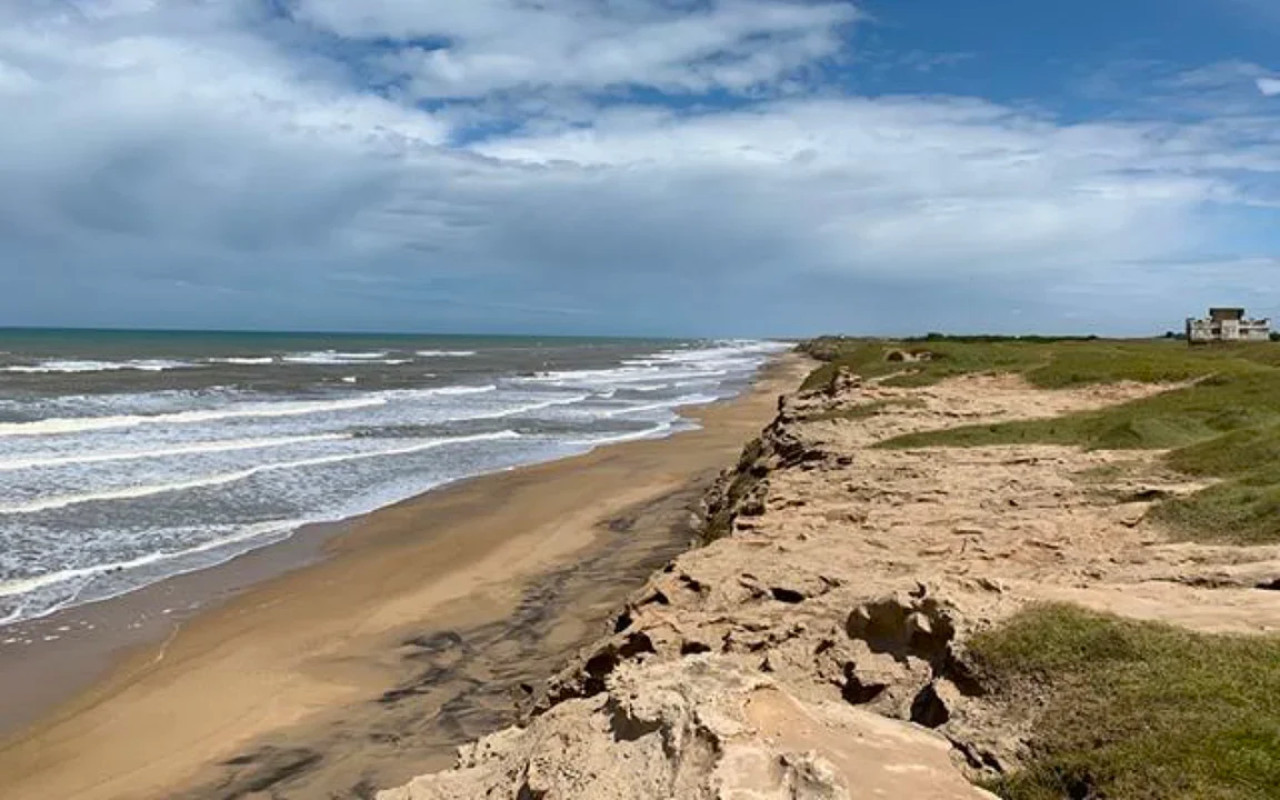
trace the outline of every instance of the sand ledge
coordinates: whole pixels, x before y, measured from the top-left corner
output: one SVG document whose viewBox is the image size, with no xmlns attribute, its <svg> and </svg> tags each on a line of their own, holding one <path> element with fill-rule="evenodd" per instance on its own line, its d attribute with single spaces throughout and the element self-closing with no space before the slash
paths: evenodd
<svg viewBox="0 0 1280 800">
<path fill-rule="evenodd" d="M 1169 388 L 1138 383 L 1043 391 L 1014 376 L 970 375 L 918 389 L 892 388 L 844 375 L 827 390 L 785 398 L 777 418 L 705 501 L 725 537 L 682 555 L 652 578 L 616 616 L 615 633 L 596 642 L 548 684 L 525 723 L 464 746 L 453 769 L 426 775 L 377 796 L 383 800 L 460 800 L 473 797 L 604 798 L 860 797 L 990 798 L 966 778 L 1019 766 L 1031 716 L 985 702 L 965 661 L 964 639 L 1037 602 L 1062 600 L 1138 619 L 1157 620 L 1201 631 L 1261 633 L 1280 631 L 1280 607 L 1249 585 L 1250 575 L 1276 568 L 1278 549 L 1168 545 L 1161 529 L 1144 519 L 1151 502 L 1114 500 L 1195 489 L 1153 469 L 1137 484 L 1102 493 L 1077 476 L 1118 461 L 1155 460 L 1159 453 L 1093 451 L 1046 445 L 953 449 L 885 450 L 871 446 L 892 436 L 968 423 L 1050 416 L 1117 403 Z M 1241 573 L 1240 587 L 1201 588 L 1199 577 Z"/>
</svg>

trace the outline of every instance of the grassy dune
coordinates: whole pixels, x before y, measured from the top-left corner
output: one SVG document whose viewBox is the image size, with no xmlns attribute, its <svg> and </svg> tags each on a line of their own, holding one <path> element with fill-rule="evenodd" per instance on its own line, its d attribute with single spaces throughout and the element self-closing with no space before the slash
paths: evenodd
<svg viewBox="0 0 1280 800">
<path fill-rule="evenodd" d="M 972 638 L 968 646 L 996 689 L 1012 697 L 1040 697 L 1045 704 L 1031 742 L 1033 757 L 1028 768 L 987 787 L 1012 800 L 1049 800 L 1059 798 L 1093 798 L 1250 800 L 1280 796 L 1280 638 L 1199 635 L 1162 625 L 1133 622 L 1055 604 L 1026 610 L 1001 628 Z"/>
<path fill-rule="evenodd" d="M 1098 411 L 995 425 L 975 425 L 900 437 L 881 444 L 885 447 L 978 446 L 1036 443 L 1067 444 L 1093 449 L 1169 449 L 1168 466 L 1191 476 L 1221 478 L 1223 482 L 1192 497 L 1165 502 L 1154 514 L 1186 539 L 1244 544 L 1280 541 L 1280 424 L 1280 343 L 1188 348 L 1185 343 L 1161 340 L 1139 341 L 1087 340 L 1036 340 L 1010 340 L 873 342 L 858 340 L 822 340 L 810 345 L 830 360 L 808 378 L 810 386 L 821 386 L 843 367 L 867 376 L 892 376 L 887 382 L 919 386 L 959 374 L 977 372 L 1017 372 L 1039 387 L 1057 388 L 1122 381 L 1183 384 L 1182 388 Z M 890 351 L 929 352 L 929 361 L 900 363 L 886 359 Z"/>
<path fill-rule="evenodd" d="M 994 698 L 1014 710 L 1038 709 L 1027 767 L 987 787 L 1009 800 L 1182 800 L 1257 800 L 1280 797 L 1280 637 L 1211 636 L 1054 605 L 1031 608 L 967 643 Z M 957 447 L 1039 442 L 1111 449 L 1166 449 L 1166 466 L 1189 476 L 1219 479 L 1211 488 L 1157 505 L 1153 513 L 1174 535 L 1188 539 L 1246 545 L 1280 542 L 1280 344 L 1188 348 L 1183 342 L 1021 339 L 881 341 L 824 339 L 806 346 L 826 363 L 809 377 L 809 388 L 823 387 L 843 368 L 899 385 L 926 385 L 954 375 L 977 372 L 1017 372 L 1033 384 L 1048 389 L 1122 381 L 1169 383 L 1171 391 L 1103 410 L 1040 420 L 966 427 L 901 437 L 882 444 L 886 447 Z M 894 349 L 909 354 L 930 353 L 926 361 L 893 361 L 887 357 Z"/>
</svg>

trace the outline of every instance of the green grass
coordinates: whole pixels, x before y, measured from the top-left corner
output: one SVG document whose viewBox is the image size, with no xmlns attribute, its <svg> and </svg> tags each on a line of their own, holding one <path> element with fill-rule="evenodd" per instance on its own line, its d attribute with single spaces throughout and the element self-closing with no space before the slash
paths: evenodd
<svg viewBox="0 0 1280 800">
<path fill-rule="evenodd" d="M 1090 449 L 1171 449 L 1165 463 L 1175 470 L 1194 477 L 1219 478 L 1225 481 L 1187 497 L 1164 501 L 1151 517 L 1166 524 L 1175 537 L 1199 541 L 1241 544 L 1260 544 L 1280 541 L 1280 469 L 1273 465 L 1280 463 L 1280 369 L 1254 367 L 1215 375 L 1190 387 L 1100 410 L 1047 419 L 962 427 L 895 438 L 878 445 L 891 448 L 945 446 L 955 447 L 1042 443 L 1075 445 Z"/>
<path fill-rule="evenodd" d="M 1207 377 L 1194 385 L 1095 411 L 1075 413 L 1054 418 L 1021 421 L 991 425 L 975 425 L 905 436 L 883 443 L 887 447 L 968 446 L 1037 443 L 1073 444 L 1092 449 L 1144 449 L 1185 447 L 1253 427 L 1280 424 L 1280 370 L 1254 367 Z"/>
<path fill-rule="evenodd" d="M 1245 474 L 1236 479 L 1216 484 L 1187 497 L 1167 500 L 1154 509 L 1151 517 L 1164 523 L 1179 538 L 1244 546 L 1270 544 L 1280 541 L 1280 466 L 1268 466 Z"/>
<path fill-rule="evenodd" d="M 702 544 L 708 544 L 731 534 L 739 504 L 759 482 L 760 478 L 753 472 L 753 464 L 763 455 L 765 446 L 761 438 L 756 437 L 746 444 L 741 452 L 731 481 L 720 498 L 721 504 L 705 518 L 697 536 Z"/>
<path fill-rule="evenodd" d="M 975 636 L 967 643 L 993 699 L 1005 702 L 1014 712 L 1037 707 L 1027 767 L 986 787 L 1010 800 L 1056 800 L 1070 798 L 1103 798 L 1130 800 L 1259 800 L 1280 797 L 1280 638 L 1203 635 L 1161 625 L 1126 621 L 1054 604 L 1027 609 L 996 629 Z M 1027 701 L 1032 692 L 1043 700 L 1043 708 Z"/>
<path fill-rule="evenodd" d="M 815 340 L 801 345 L 801 349 L 807 352 L 824 363 L 809 374 L 802 385 L 801 390 L 811 390 L 827 387 L 842 368 L 867 377 L 883 374 L 882 367 L 889 365 L 885 358 L 886 350 L 881 344 L 871 341 L 849 340 Z"/>
<path fill-rule="evenodd" d="M 1280 470 L 1269 466 L 1280 461 L 1280 347 L 1270 343 L 1188 348 L 1184 343 L 1161 340 L 1015 340 L 979 338 L 886 342 L 824 339 L 818 351 L 829 359 L 827 380 L 840 365 L 870 377 L 900 373 L 885 383 L 922 386 L 953 375 L 974 372 L 1011 372 L 1023 374 L 1031 384 L 1049 389 L 1118 382 L 1191 383 L 1187 387 L 1095 411 L 993 425 L 974 425 L 903 436 L 880 444 L 889 448 L 960 447 L 1025 444 L 1075 445 L 1088 449 L 1168 449 L 1167 466 L 1189 475 L 1226 481 L 1192 496 L 1163 502 L 1152 517 L 1165 523 L 1176 536 L 1193 540 L 1250 544 L 1280 541 Z M 934 355 L 931 361 L 905 364 L 885 361 L 885 353 L 898 347 L 909 350 L 927 349 Z"/>
<path fill-rule="evenodd" d="M 1027 768 L 987 787 L 1010 800 L 1125 799 L 1280 800 L 1280 638 L 1205 635 L 1053 605 L 1026 610 L 1004 625 L 968 641 L 983 682 L 1012 710 L 1037 709 Z M 1034 385 L 1050 389 L 1123 381 L 1192 384 L 1187 387 L 1103 409 L 1048 419 L 966 427 L 900 437 L 881 446 L 908 447 L 1052 443 L 1099 449 L 1168 449 L 1166 467 L 1191 477 L 1219 479 L 1215 485 L 1189 496 L 1160 502 L 1152 514 L 1183 538 L 1245 545 L 1280 542 L 1280 346 L 1269 344 L 1192 348 L 1175 341 L 935 339 L 900 342 L 825 340 L 820 350 L 827 363 L 814 385 L 821 386 L 842 366 L 869 377 L 893 375 L 886 383 L 921 385 L 968 372 L 1016 372 Z M 904 364 L 885 361 L 887 351 L 898 348 L 930 350 L 932 361 Z M 1099 470 L 1080 479 L 1106 482 L 1131 472 Z"/>
<path fill-rule="evenodd" d="M 828 421 L 835 420 L 854 421 L 875 416 L 887 410 L 894 408 L 911 408 L 924 406 L 924 402 L 920 398 L 906 397 L 899 398 L 888 398 L 845 408 L 830 409 L 805 417 L 805 421 Z"/>
<path fill-rule="evenodd" d="M 1273 463 L 1280 463 L 1280 425 L 1239 429 L 1213 439 L 1185 447 L 1170 454 L 1167 461 L 1172 468 L 1189 475 L 1227 477 L 1243 475 Z"/>
<path fill-rule="evenodd" d="M 978 345 L 955 342 L 924 342 L 857 340 L 818 340 L 807 345 L 807 351 L 826 362 L 809 375 L 802 389 L 816 389 L 826 386 L 839 369 L 843 368 L 869 378 L 896 376 L 885 381 L 887 385 L 908 386 L 928 385 L 949 377 L 978 372 L 1024 371 L 1045 362 L 1047 358 L 1047 344 L 1014 341 L 986 343 Z M 888 357 L 893 350 L 910 354 L 929 353 L 928 361 L 891 361 Z"/>
<path fill-rule="evenodd" d="M 839 368 L 843 367 L 869 378 L 903 373 L 888 382 L 899 385 L 926 385 L 956 375 L 987 372 L 1014 372 L 1024 374 L 1031 383 L 1046 389 L 1129 380 L 1143 382 L 1180 382 L 1213 374 L 1239 372 L 1259 368 L 1280 367 L 1280 346 L 1264 343 L 1189 348 L 1184 342 L 1159 339 L 1133 340 L 974 337 L 937 339 L 887 340 L 824 338 L 805 343 L 800 348 L 825 363 L 810 375 L 804 387 L 810 389 L 824 387 Z M 928 352 L 932 357 L 928 362 L 889 362 L 885 356 L 895 349 L 910 353 Z"/>
</svg>

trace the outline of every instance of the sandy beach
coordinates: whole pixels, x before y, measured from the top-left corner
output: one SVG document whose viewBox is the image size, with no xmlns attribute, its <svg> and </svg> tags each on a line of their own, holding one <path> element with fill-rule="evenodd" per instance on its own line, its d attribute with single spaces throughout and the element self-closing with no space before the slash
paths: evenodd
<svg viewBox="0 0 1280 800">
<path fill-rule="evenodd" d="M 1280 551 L 1273 541 L 1243 546 L 1219 535 L 1187 542 L 1159 516 L 1162 500 L 1195 496 L 1207 484 L 1168 468 L 1167 451 L 1027 441 L 949 447 L 950 437 L 1044 425 L 1185 401 L 1198 386 L 1117 380 L 1049 388 L 1019 374 L 945 374 L 980 342 L 948 350 L 958 358 L 920 361 L 946 377 L 903 385 L 899 357 L 861 363 L 896 380 L 831 368 L 814 389 L 785 396 L 774 419 L 706 498 L 706 545 L 678 554 L 618 609 L 611 629 L 550 680 L 531 717 L 461 748 L 455 764 L 375 795 L 377 800 L 692 798 L 900 798 L 950 800 L 1093 797 L 1133 798 L 1254 797 L 1266 785 L 1275 723 L 1266 710 L 1277 685 Z M 1066 769 L 1036 771 L 1055 739 L 1073 742 L 1070 757 L 1108 759 L 1093 774 L 1106 791 L 1061 781 Z M 1105 344 L 1095 362 L 1111 369 L 1128 348 L 1148 353 L 1162 344 Z M 1218 759 L 1237 741 L 1257 742 L 1225 762 Z M 1011 680 L 1009 663 L 1025 658 L 1035 665 Z M 1198 760 L 1233 771 L 1196 773 Z"/>
<path fill-rule="evenodd" d="M 79 646 L 71 636 L 0 659 L 8 732 L 0 748 L 0 796 L 28 798 L 246 797 L 289 782 L 281 797 L 358 797 L 448 762 L 454 745 L 507 723 L 517 696 L 595 634 L 613 608 L 657 566 L 687 544 L 690 508 L 715 475 L 772 416 L 778 393 L 794 387 L 807 364 L 790 355 L 771 364 L 753 389 L 737 399 L 691 411 L 702 427 L 670 438 L 610 445 L 583 456 L 474 479 L 376 512 L 307 541 L 306 537 L 116 600 L 77 610 L 78 619 L 128 614 L 148 621 L 104 651 L 100 635 Z M 52 618 L 39 624 L 75 628 L 70 622 Z M 202 608 L 183 617 L 184 603 Z"/>
</svg>

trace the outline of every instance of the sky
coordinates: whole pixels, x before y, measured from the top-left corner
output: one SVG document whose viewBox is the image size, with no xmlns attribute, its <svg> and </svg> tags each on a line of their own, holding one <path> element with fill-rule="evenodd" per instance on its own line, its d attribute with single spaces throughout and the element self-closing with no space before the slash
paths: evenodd
<svg viewBox="0 0 1280 800">
<path fill-rule="evenodd" d="M 969 0 L 1 0 L 0 5 L 0 325 L 715 336 L 950 332 L 1148 334 L 1176 328 L 1211 304 L 1242 305 L 1258 316 L 1280 315 L 1280 9 L 1277 0 Z"/>
</svg>

